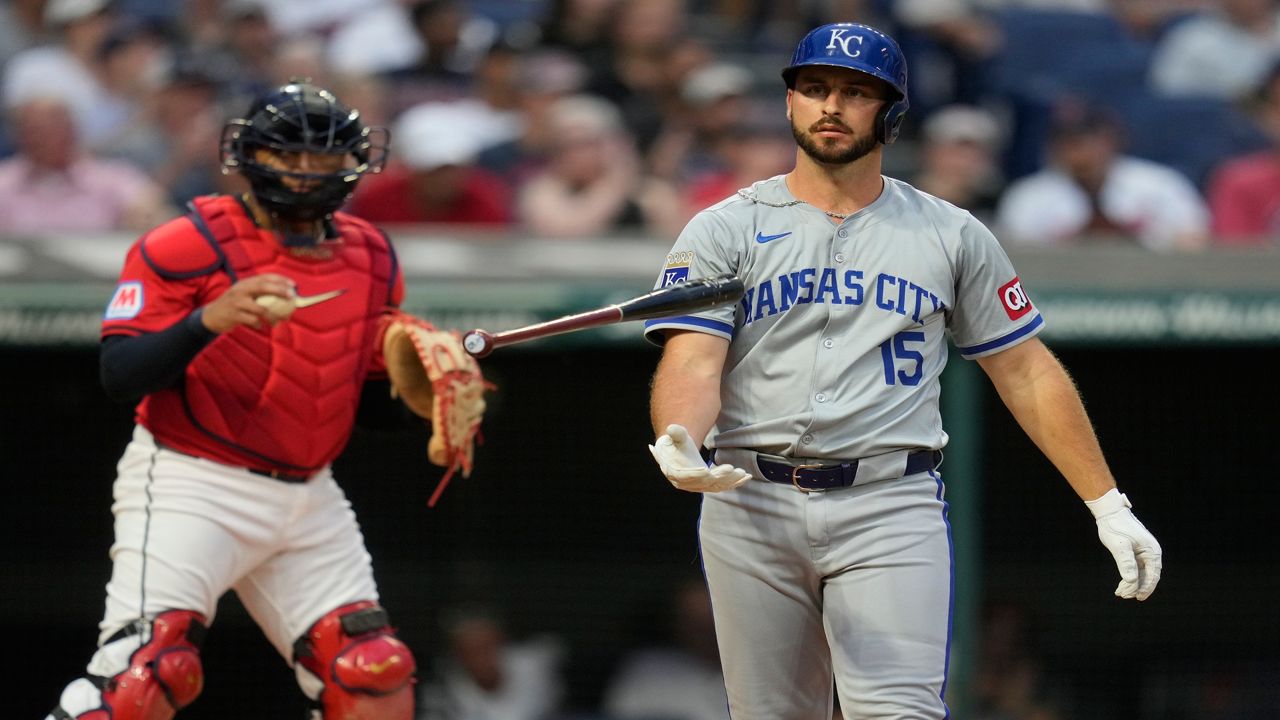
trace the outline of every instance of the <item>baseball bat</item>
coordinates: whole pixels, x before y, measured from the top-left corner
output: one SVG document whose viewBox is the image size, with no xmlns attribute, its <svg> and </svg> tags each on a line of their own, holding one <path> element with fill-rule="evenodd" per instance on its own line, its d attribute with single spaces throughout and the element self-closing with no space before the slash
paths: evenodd
<svg viewBox="0 0 1280 720">
<path fill-rule="evenodd" d="M 494 333 L 475 328 L 463 337 L 463 346 L 472 357 L 483 358 L 497 348 L 541 338 L 620 322 L 674 316 L 703 310 L 741 300 L 744 293 L 743 281 L 732 274 L 714 277 L 672 284 L 628 300 L 600 308 L 510 330 Z"/>
</svg>

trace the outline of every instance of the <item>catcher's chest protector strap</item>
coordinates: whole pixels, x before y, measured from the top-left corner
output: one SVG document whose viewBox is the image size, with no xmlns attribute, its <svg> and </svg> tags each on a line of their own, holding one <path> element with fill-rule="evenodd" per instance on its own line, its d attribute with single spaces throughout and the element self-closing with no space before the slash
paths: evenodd
<svg viewBox="0 0 1280 720">
<path fill-rule="evenodd" d="M 321 618 L 294 645 L 295 662 L 321 680 L 324 686 L 317 703 L 326 720 L 413 720 L 413 682 L 416 669 L 415 661 L 407 646 L 395 636 L 384 610 L 371 601 L 363 601 L 339 607 Z"/>
<path fill-rule="evenodd" d="M 63 709 L 58 717 L 80 720 L 171 720 L 179 710 L 191 704 L 203 689 L 203 671 L 198 652 L 206 631 L 203 616 L 191 611 L 174 610 L 159 614 L 150 622 L 149 637 L 131 655 L 126 669 L 112 677 L 95 679 L 101 690 L 101 707 L 73 716 Z M 107 642 L 136 642 L 139 634 L 146 638 L 147 632 L 131 626 Z"/>
</svg>

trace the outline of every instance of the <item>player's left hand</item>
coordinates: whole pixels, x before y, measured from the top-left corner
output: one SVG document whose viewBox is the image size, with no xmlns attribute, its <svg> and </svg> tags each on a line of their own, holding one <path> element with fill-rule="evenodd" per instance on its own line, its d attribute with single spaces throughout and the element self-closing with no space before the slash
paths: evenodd
<svg viewBox="0 0 1280 720">
<path fill-rule="evenodd" d="M 746 471 L 729 464 L 710 466 L 704 461 L 685 427 L 677 424 L 667 426 L 667 433 L 658 438 L 653 445 L 647 447 L 672 485 L 679 489 L 691 492 L 719 492 L 736 488 L 752 477 Z"/>
<path fill-rule="evenodd" d="M 1116 596 L 1127 599 L 1135 598 L 1140 601 L 1147 599 L 1153 592 L 1160 578 L 1162 569 L 1162 550 L 1157 540 L 1130 511 L 1131 505 L 1126 496 L 1113 488 L 1101 497 L 1085 503 L 1096 519 L 1100 540 L 1113 555 L 1122 579 L 1115 592 Z"/>
</svg>

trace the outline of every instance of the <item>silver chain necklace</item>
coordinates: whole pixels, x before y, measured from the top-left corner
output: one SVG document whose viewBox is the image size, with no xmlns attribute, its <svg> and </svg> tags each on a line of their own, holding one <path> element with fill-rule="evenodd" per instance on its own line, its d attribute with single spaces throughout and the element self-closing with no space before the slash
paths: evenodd
<svg viewBox="0 0 1280 720">
<path fill-rule="evenodd" d="M 802 200 L 794 200 L 781 203 L 776 203 L 765 201 L 748 193 L 741 189 L 735 194 L 748 200 L 771 207 L 778 208 L 788 207 L 800 204 L 807 204 L 818 209 L 826 215 L 838 220 L 843 220 L 848 218 L 853 213 L 843 214 L 824 210 Z"/>
</svg>

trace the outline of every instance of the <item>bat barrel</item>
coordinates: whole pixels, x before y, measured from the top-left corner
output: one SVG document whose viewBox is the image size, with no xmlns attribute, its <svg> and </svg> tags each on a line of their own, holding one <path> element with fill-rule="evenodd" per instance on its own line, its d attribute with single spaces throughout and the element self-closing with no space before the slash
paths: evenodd
<svg viewBox="0 0 1280 720">
<path fill-rule="evenodd" d="M 745 289 L 741 279 L 733 275 L 724 275 L 716 277 L 694 280 L 666 286 L 618 305 L 625 320 L 636 320 L 675 316 L 705 310 L 725 304 L 738 302 L 743 296 Z"/>
</svg>

